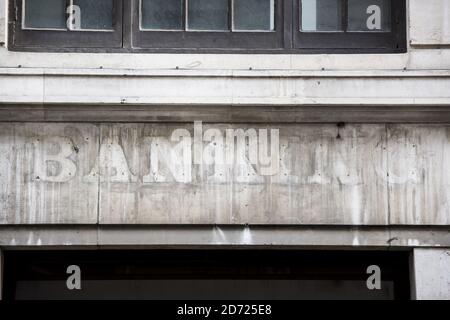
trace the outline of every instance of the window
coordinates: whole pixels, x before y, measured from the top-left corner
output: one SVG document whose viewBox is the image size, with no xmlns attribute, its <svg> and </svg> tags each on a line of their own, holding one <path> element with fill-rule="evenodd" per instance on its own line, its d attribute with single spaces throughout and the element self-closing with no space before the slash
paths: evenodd
<svg viewBox="0 0 450 320">
<path fill-rule="evenodd" d="M 13 15 L 14 26 L 12 36 L 13 46 L 19 48 L 53 47 L 62 49 L 79 48 L 122 48 L 122 0 L 13 0 L 15 11 Z"/>
<path fill-rule="evenodd" d="M 294 12 L 296 12 L 294 40 L 294 48 L 305 49 L 337 51 L 360 50 L 372 52 L 404 52 L 406 48 L 406 8 L 405 1 L 391 0 L 301 0 L 295 2 Z"/>
<path fill-rule="evenodd" d="M 284 5 L 283 1 L 271 0 L 141 0 L 135 2 L 134 6 L 133 45 L 137 48 L 197 49 L 237 50 L 242 49 L 285 49 L 284 38 L 283 11 Z"/>
<path fill-rule="evenodd" d="M 277 53 L 354 52 L 404 52 L 406 48 L 406 0 L 126 0 L 10 0 L 10 33 L 9 46 L 12 50 L 73 51 L 148 52 L 206 52 Z"/>
<path fill-rule="evenodd" d="M 141 30 L 203 31 L 274 31 L 275 28 L 274 23 L 275 18 L 274 14 L 275 4 L 275 0 L 235 0 L 233 1 L 225 0 L 140 0 L 140 26 Z"/>
<path fill-rule="evenodd" d="M 345 299 L 359 299 L 408 300 L 410 296 L 409 271 L 409 251 L 325 251 L 271 250 L 212 250 L 157 250 L 141 251 L 137 250 L 95 251 L 5 251 L 4 258 L 4 299 L 8 301 L 15 300 L 86 300 L 121 299 L 150 300 L 155 299 L 196 300 L 252 300 Z M 367 268 L 372 265 L 378 265 L 382 271 L 382 285 L 380 290 L 369 290 L 366 283 L 368 277 Z M 69 290 L 67 286 L 68 266 L 79 266 L 81 273 L 81 290 Z"/>
</svg>

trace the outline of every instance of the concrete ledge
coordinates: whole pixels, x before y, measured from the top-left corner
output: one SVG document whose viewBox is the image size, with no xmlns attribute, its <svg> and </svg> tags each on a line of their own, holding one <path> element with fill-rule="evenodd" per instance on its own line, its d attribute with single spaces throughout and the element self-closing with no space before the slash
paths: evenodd
<svg viewBox="0 0 450 320">
<path fill-rule="evenodd" d="M 60 249 L 93 248 L 143 248 L 174 247 L 185 248 L 218 246 L 221 248 L 245 246 L 278 248 L 276 247 L 343 249 L 348 248 L 381 249 L 398 248 L 450 248 L 450 233 L 447 227 L 329 227 L 295 226 L 284 227 L 268 226 L 136 226 L 123 225 L 119 226 L 0 226 L 0 247 L 7 249 L 41 249 L 45 247 Z"/>
<path fill-rule="evenodd" d="M 49 70 L 31 69 L 27 70 L 3 69 L 0 79 L 0 104 L 20 104 L 24 103 L 43 105 L 66 104 L 89 105 L 156 105 L 243 106 L 394 106 L 402 105 L 419 106 L 450 106 L 450 72 L 445 70 L 425 71 L 375 71 L 364 74 L 360 72 L 318 72 L 244 71 L 154 71 L 150 73 L 142 71 L 86 70 Z"/>
<path fill-rule="evenodd" d="M 383 69 L 347 70 L 294 70 L 272 69 L 268 70 L 260 69 L 243 70 L 223 69 L 197 69 L 183 68 L 161 69 L 154 69 L 94 68 L 28 68 L 24 67 L 16 68 L 10 68 L 0 68 L 0 76 L 71 76 L 109 77 L 107 76 L 124 77 L 206 77 L 261 78 L 305 78 L 313 77 L 336 78 L 419 78 L 450 77 L 450 70 L 446 69 L 411 70 L 403 69 Z"/>
</svg>

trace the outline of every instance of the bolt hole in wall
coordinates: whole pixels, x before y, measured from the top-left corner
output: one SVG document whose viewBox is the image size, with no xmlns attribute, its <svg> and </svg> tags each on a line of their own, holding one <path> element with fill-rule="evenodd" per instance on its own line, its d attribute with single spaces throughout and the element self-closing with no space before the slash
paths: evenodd
<svg viewBox="0 0 450 320">
<path fill-rule="evenodd" d="M 403 251 L 308 251 L 286 250 L 165 250 L 141 251 L 5 251 L 5 275 L 4 298 L 8 300 L 99 299 L 118 299 L 219 300 L 336 299 L 381 299 L 386 300 L 410 298 L 409 277 L 409 252 Z"/>
</svg>

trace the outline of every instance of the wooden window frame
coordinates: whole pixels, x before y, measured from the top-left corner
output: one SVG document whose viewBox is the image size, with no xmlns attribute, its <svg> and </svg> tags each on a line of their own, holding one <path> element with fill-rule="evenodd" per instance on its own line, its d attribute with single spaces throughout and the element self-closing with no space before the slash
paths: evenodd
<svg viewBox="0 0 450 320">
<path fill-rule="evenodd" d="M 23 13 L 23 6 L 24 0 L 10 0 L 10 30 L 9 45 L 13 50 L 24 51 L 71 51 L 75 49 L 85 48 L 91 50 L 107 48 L 122 48 L 122 38 L 123 0 L 113 0 L 114 5 L 113 18 L 113 30 L 109 31 L 77 30 L 78 31 L 64 30 L 32 29 L 22 29 Z M 66 8 L 71 4 L 70 0 L 66 0 Z"/>
<path fill-rule="evenodd" d="M 339 31 L 335 32 L 307 31 L 300 31 L 301 27 L 301 10 L 300 8 L 301 0 L 296 0 L 293 5 L 294 19 L 293 48 L 303 51 L 318 52 L 349 52 L 354 51 L 358 52 L 381 53 L 402 53 L 406 52 L 406 1 L 402 0 L 391 0 L 391 30 L 387 32 L 371 32 Z M 347 28 L 348 12 L 348 0 L 343 0 L 343 25 L 345 30 Z"/>
<path fill-rule="evenodd" d="M 25 30 L 21 29 L 22 13 L 22 0 L 10 0 L 8 49 L 14 51 L 61 52 L 106 52 L 129 53 L 219 53 L 264 54 L 294 54 L 371 53 L 403 53 L 407 51 L 406 38 L 406 0 L 392 0 L 392 23 L 390 32 L 300 32 L 301 19 L 300 10 L 300 0 L 275 0 L 275 31 L 262 32 L 258 31 L 219 32 L 207 31 L 140 31 L 139 6 L 141 0 L 115 0 L 115 8 L 119 8 L 114 13 L 114 32 L 33 30 Z"/>
<path fill-rule="evenodd" d="M 286 3 L 289 1 L 275 0 L 275 31 L 225 31 L 163 31 L 159 30 L 153 31 L 146 31 L 140 30 L 140 6 L 141 0 L 133 1 L 133 23 L 132 27 L 133 39 L 133 47 L 140 49 L 166 50 L 175 51 L 179 50 L 202 51 L 209 51 L 213 50 L 217 51 L 270 50 L 285 50 L 285 43 L 284 39 L 285 29 Z M 229 5 L 231 9 L 232 0 L 229 0 Z M 183 5 L 186 6 L 186 1 L 183 1 Z M 230 27 L 231 25 L 231 16 L 230 19 Z"/>
</svg>

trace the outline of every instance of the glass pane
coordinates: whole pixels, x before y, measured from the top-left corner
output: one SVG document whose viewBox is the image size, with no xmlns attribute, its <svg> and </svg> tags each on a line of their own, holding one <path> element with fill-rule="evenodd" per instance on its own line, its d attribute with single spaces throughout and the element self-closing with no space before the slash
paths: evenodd
<svg viewBox="0 0 450 320">
<path fill-rule="evenodd" d="M 301 30 L 304 31 L 342 31 L 342 0 L 301 0 L 301 15 L 302 19 Z"/>
<path fill-rule="evenodd" d="M 390 31 L 391 25 L 391 0 L 349 0 L 348 31 Z"/>
<path fill-rule="evenodd" d="M 188 0 L 188 29 L 193 30 L 205 30 L 216 31 L 229 30 L 229 15 L 228 0 Z"/>
<path fill-rule="evenodd" d="M 66 20 L 66 0 L 25 0 L 24 3 L 24 28 L 61 29 L 67 29 Z"/>
<path fill-rule="evenodd" d="M 74 0 L 73 4 L 80 7 L 80 21 L 81 29 L 102 30 L 113 30 L 113 0 Z"/>
<path fill-rule="evenodd" d="M 234 0 L 234 30 L 259 30 L 270 31 L 274 30 L 274 0 Z"/>
<path fill-rule="evenodd" d="M 183 27 L 182 19 L 183 19 L 183 0 L 142 0 L 141 17 L 141 28 L 144 29 L 171 30 L 181 30 Z"/>
</svg>

